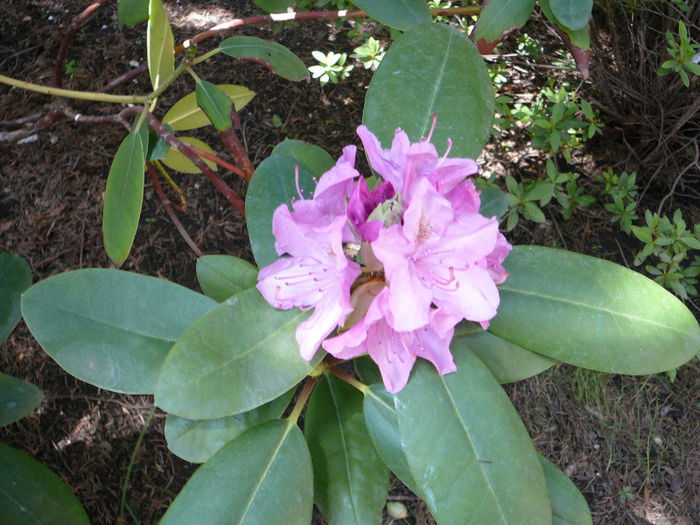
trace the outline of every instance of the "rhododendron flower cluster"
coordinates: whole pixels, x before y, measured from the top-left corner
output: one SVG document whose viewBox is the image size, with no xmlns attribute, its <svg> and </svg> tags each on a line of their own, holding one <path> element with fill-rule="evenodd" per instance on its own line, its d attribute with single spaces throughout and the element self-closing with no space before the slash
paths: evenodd
<svg viewBox="0 0 700 525">
<path fill-rule="evenodd" d="M 497 286 L 508 276 L 501 264 L 511 248 L 499 230 L 497 218 L 479 215 L 480 197 L 470 177 L 479 170 L 473 159 L 440 157 L 428 138 L 411 144 L 405 132 L 397 128 L 391 149 L 383 149 L 377 138 L 363 125 L 357 129 L 373 169 L 381 178 L 372 190 L 355 167 L 356 146 L 347 146 L 335 166 L 320 178 L 311 199 L 301 197 L 276 209 L 272 223 L 276 252 L 282 257 L 259 272 L 258 288 L 268 302 L 276 308 L 315 309 L 312 315 L 297 327 L 296 338 L 303 358 L 310 360 L 320 346 L 339 359 L 349 359 L 366 353 L 378 364 L 386 389 L 394 394 L 404 387 L 417 356 L 432 362 L 441 375 L 456 370 L 449 347 L 456 324 L 465 319 L 479 323 L 486 329 L 500 302 Z"/>
</svg>

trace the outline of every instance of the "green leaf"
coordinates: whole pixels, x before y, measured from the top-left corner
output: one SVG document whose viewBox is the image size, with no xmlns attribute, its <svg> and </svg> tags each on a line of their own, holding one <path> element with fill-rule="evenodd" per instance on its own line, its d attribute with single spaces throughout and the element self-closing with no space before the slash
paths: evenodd
<svg viewBox="0 0 700 525">
<path fill-rule="evenodd" d="M 318 146 L 309 144 L 298 140 L 286 139 L 273 148 L 271 155 L 281 155 L 292 158 L 298 163 L 305 166 L 317 179 L 334 166 L 335 162 L 331 156 L 325 150 Z"/>
<path fill-rule="evenodd" d="M 272 218 L 275 209 L 283 203 L 291 203 L 292 199 L 299 199 L 297 192 L 295 180 L 295 166 L 300 163 L 287 156 L 273 155 L 264 160 L 256 169 L 248 188 L 246 198 L 246 219 L 252 250 L 258 266 L 262 268 L 278 259 L 278 255 L 274 247 L 275 241 L 272 231 Z M 311 198 L 315 188 L 314 173 L 308 170 L 305 165 L 299 165 L 299 184 L 305 198 Z"/>
<path fill-rule="evenodd" d="M 309 315 L 297 309 L 285 311 L 275 309 L 268 304 L 257 289 L 250 289 L 231 297 L 198 320 L 181 336 L 166 358 L 156 384 L 155 403 L 164 410 L 189 419 L 211 419 L 245 412 L 276 398 L 294 386 L 313 369 L 325 353 L 320 349 L 310 363 L 301 358 L 295 338 L 296 326 Z"/>
<path fill-rule="evenodd" d="M 195 166 L 193 162 L 183 154 L 171 147 L 168 152 L 166 158 L 162 160 L 164 164 L 174 170 L 184 173 L 194 174 L 201 173 L 201 170 Z M 198 148 L 211 154 L 215 154 L 213 150 L 207 143 L 193 137 L 178 137 L 178 139 L 185 143 Z M 217 165 L 212 161 L 208 159 L 202 159 L 213 171 L 217 171 Z"/>
<path fill-rule="evenodd" d="M 252 525 L 283 523 L 290 525 L 307 525 L 311 522 L 313 507 L 313 482 L 310 456 L 302 434 L 298 427 L 290 422 L 275 420 L 254 427 L 240 435 L 223 448 L 196 471 L 173 502 L 159 525 L 225 524 Z"/>
<path fill-rule="evenodd" d="M 700 329 L 692 313 L 673 295 L 651 280 L 638 273 L 608 261 L 556 249 L 532 246 L 516 246 L 503 263 L 510 276 L 500 288 L 501 301 L 497 316 L 490 321 L 489 331 L 515 344 L 555 359 L 604 372 L 628 374 L 651 374 L 678 367 L 694 355 L 700 345 Z"/>
<path fill-rule="evenodd" d="M 245 431 L 257 425 L 280 417 L 289 403 L 294 392 L 290 390 L 278 398 L 253 410 L 233 416 L 204 420 L 194 420 L 183 418 L 170 413 L 167 417 L 164 431 L 168 446 L 173 453 L 187 461 L 195 463 L 202 463 L 207 461 L 217 452 L 236 437 Z"/>
<path fill-rule="evenodd" d="M 250 36 L 235 36 L 227 38 L 220 43 L 219 48 L 225 54 L 235 58 L 251 58 L 265 62 L 272 69 L 275 74 L 292 81 L 298 81 L 308 77 L 308 71 L 304 63 L 291 51 L 281 44 Z"/>
<path fill-rule="evenodd" d="M 16 254 L 6 252 L 0 254 L 0 343 L 2 343 L 11 333 L 21 318 L 20 303 L 20 296 L 31 285 L 32 279 L 31 269 L 25 260 Z"/>
<path fill-rule="evenodd" d="M 146 159 L 148 161 L 162 160 L 166 158 L 170 149 L 169 143 L 161 137 L 158 136 L 156 132 L 151 130 L 148 134 L 148 139 Z M 173 133 L 172 127 L 168 125 L 165 125 L 166 129 L 171 133 Z"/>
<path fill-rule="evenodd" d="M 556 361 L 513 344 L 495 335 L 480 329 L 477 333 L 461 334 L 456 333 L 450 346 L 453 354 L 465 351 L 470 351 L 477 355 L 488 367 L 499 382 L 504 383 L 514 382 L 534 376 L 552 366 Z"/>
<path fill-rule="evenodd" d="M 167 353 L 177 338 L 196 320 L 217 304 L 210 299 L 176 284 L 161 279 L 116 270 L 98 269 L 87 269 L 69 272 L 51 277 L 34 285 L 23 295 L 21 306 L 25 321 L 34 336 L 48 354 L 69 373 L 95 386 L 125 393 L 153 393 L 156 377 Z"/>
<path fill-rule="evenodd" d="M 552 523 L 551 504 L 542 468 L 529 436 L 513 405 L 486 366 L 471 352 L 454 354 L 457 372 L 440 376 L 432 365 L 420 359 L 416 363 L 409 383 L 395 397 L 401 440 L 408 464 L 420 491 L 437 522 L 443 525 L 470 523 L 507 524 L 522 523 L 526 515 L 528 523 Z"/>
<path fill-rule="evenodd" d="M 231 296 L 253 287 L 257 284 L 257 277 L 258 269 L 247 261 L 232 256 L 222 255 L 201 256 L 197 261 L 196 269 L 198 281 L 204 293 L 218 302 L 222 302 Z"/>
<path fill-rule="evenodd" d="M 363 383 L 370 385 L 377 383 L 381 383 L 382 381 L 381 375 L 378 367 L 374 361 L 366 354 L 353 359 L 353 363 L 358 376 Z"/>
<path fill-rule="evenodd" d="M 0 521 L 5 524 L 14 524 L 27 523 L 47 525 L 89 525 L 88 517 L 75 496 L 67 485 L 55 474 L 46 467 L 31 457 L 7 445 L 0 443 L 0 511 Z"/>
<path fill-rule="evenodd" d="M 268 13 L 282 13 L 286 12 L 287 8 L 292 6 L 296 0 L 254 0 L 253 3 L 261 9 Z"/>
<path fill-rule="evenodd" d="M 152 85 L 155 91 L 174 70 L 174 44 L 172 31 L 165 11 L 162 4 L 161 0 L 149 0 L 149 11 L 147 31 L 147 55 L 148 67 Z"/>
<path fill-rule="evenodd" d="M 482 53 L 491 53 L 499 41 L 512 31 L 523 26 L 528 20 L 535 4 L 535 0 L 492 0 L 483 6 L 473 33 L 472 39 L 477 45 Z"/>
<path fill-rule="evenodd" d="M 210 120 L 198 105 L 196 97 L 196 91 L 185 96 L 176 102 L 168 111 L 163 118 L 163 123 L 171 125 L 174 130 L 177 131 L 196 129 L 211 124 Z M 254 92 L 243 86 L 227 84 L 219 84 L 215 86 L 225 93 L 232 101 L 236 110 L 239 111 L 255 96 Z"/>
<path fill-rule="evenodd" d="M 205 80 L 201 80 L 196 83 L 195 93 L 198 106 L 202 109 L 217 130 L 222 131 L 232 128 L 233 124 L 231 116 L 231 111 L 233 103 L 225 92 L 212 83 Z"/>
<path fill-rule="evenodd" d="M 370 83 L 365 102 L 363 122 L 379 139 L 385 148 L 390 146 L 397 127 L 403 129 L 414 142 L 429 134 L 433 120 L 433 114 L 437 114 L 437 123 L 431 142 L 444 152 L 449 138 L 453 143 L 450 156 L 477 158 L 489 136 L 494 115 L 494 101 L 489 74 L 481 56 L 472 42 L 462 33 L 448 26 L 432 23 L 413 28 L 397 39 L 387 52 Z"/>
<path fill-rule="evenodd" d="M 373 384 L 365 393 L 363 408 L 366 424 L 374 446 L 384 462 L 389 468 L 411 491 L 420 496 L 420 490 L 410 470 L 401 441 L 394 400 L 394 396 L 385 390 L 383 384 Z"/>
<path fill-rule="evenodd" d="M 121 144 L 113 160 L 108 177 L 105 190 L 102 228 L 106 253 L 116 265 L 122 264 L 128 256 L 137 230 L 143 198 L 145 154 L 142 145 L 141 139 L 137 133 L 132 132 L 128 134 Z"/>
<path fill-rule="evenodd" d="M 570 30 L 574 31 L 582 29 L 587 26 L 589 20 L 592 12 L 593 0 L 549 0 L 550 7 L 554 15 L 560 23 Z"/>
<path fill-rule="evenodd" d="M 363 395 L 353 387 L 331 375 L 325 374 L 316 386 L 310 399 L 305 418 L 305 434 L 311 455 L 314 473 L 314 495 L 316 504 L 330 525 L 339 524 L 365 525 L 380 522 L 389 487 L 389 471 L 381 460 L 372 444 L 362 413 Z"/>
<path fill-rule="evenodd" d="M 486 217 L 491 217 L 495 216 L 499 218 L 503 216 L 507 211 L 509 206 L 507 196 L 497 185 L 487 182 L 480 178 L 475 178 L 474 181 L 477 188 L 480 192 L 481 205 L 479 211 L 480 214 Z"/>
<path fill-rule="evenodd" d="M 148 19 L 148 14 L 149 4 L 148 0 L 119 0 L 118 13 L 118 23 L 121 24 L 132 26 Z"/>
<path fill-rule="evenodd" d="M 41 402 L 43 398 L 43 394 L 36 386 L 3 373 L 0 373 L 0 427 L 10 424 L 21 419 L 33 411 Z"/>
<path fill-rule="evenodd" d="M 592 525 L 592 518 L 586 501 L 572 481 L 551 462 L 541 455 L 538 455 L 543 468 L 552 503 L 553 525 Z"/>
<path fill-rule="evenodd" d="M 364 11 L 372 18 L 387 26 L 403 31 L 410 29 L 415 26 L 431 22 L 432 18 L 429 7 L 425 1 L 421 0 L 385 0 L 378 2 L 375 0 L 353 0 L 353 4 Z"/>
</svg>

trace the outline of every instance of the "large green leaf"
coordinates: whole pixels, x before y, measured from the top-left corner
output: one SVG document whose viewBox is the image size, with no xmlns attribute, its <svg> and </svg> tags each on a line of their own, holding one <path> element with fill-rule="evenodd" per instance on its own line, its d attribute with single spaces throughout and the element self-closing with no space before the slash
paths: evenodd
<svg viewBox="0 0 700 525">
<path fill-rule="evenodd" d="M 556 16 L 552 8 L 552 4 L 551 0 L 540 0 L 540 6 L 545 16 L 563 32 L 569 37 L 570 42 L 566 42 L 566 36 L 562 35 L 563 40 L 569 50 L 578 61 L 576 47 L 581 51 L 589 50 L 590 46 L 589 26 L 586 18 L 586 24 L 575 30 L 568 27 Z M 583 6 L 586 2 L 581 2 Z"/>
<path fill-rule="evenodd" d="M 118 23 L 131 26 L 146 20 L 148 19 L 149 0 L 119 0 L 118 13 Z"/>
<path fill-rule="evenodd" d="M 433 120 L 433 115 L 437 113 L 437 124 L 431 140 L 439 150 L 445 151 L 448 139 L 452 140 L 451 156 L 477 158 L 489 136 L 494 114 L 494 100 L 488 71 L 476 47 L 460 32 L 448 26 L 432 23 L 413 28 L 398 39 L 387 52 L 371 82 L 365 100 L 363 122 L 379 139 L 385 148 L 390 146 L 397 128 L 402 128 L 414 142 L 429 134 Z"/>
<path fill-rule="evenodd" d="M 0 523 L 9 525 L 16 524 L 65 525 L 89 525 L 88 517 L 75 496 L 67 485 L 55 474 L 46 467 L 31 457 L 7 445 L 0 443 Z"/>
<path fill-rule="evenodd" d="M 286 12 L 287 8 L 292 6 L 297 0 L 254 0 L 253 3 L 261 9 L 269 13 L 282 13 Z"/>
<path fill-rule="evenodd" d="M 314 492 L 316 504 L 330 525 L 341 524 L 365 525 L 379 523 L 388 492 L 389 472 L 372 444 L 362 413 L 363 395 L 353 387 L 331 375 L 325 374 L 316 386 L 308 405 L 305 420 L 305 436 L 311 453 L 314 475 Z"/>
<path fill-rule="evenodd" d="M 153 88 L 155 91 L 174 70 L 174 43 L 172 31 L 167 15 L 163 7 L 161 0 L 149 0 L 149 13 L 147 31 L 147 59 L 149 72 Z"/>
<path fill-rule="evenodd" d="M 580 30 L 587 26 L 591 15 L 593 4 L 593 0 L 548 0 L 551 10 L 558 21 L 567 28 L 572 31 Z"/>
<path fill-rule="evenodd" d="M 22 418 L 34 410 L 43 399 L 43 394 L 36 386 L 3 373 L 0 373 L 0 427 L 10 424 Z"/>
<path fill-rule="evenodd" d="M 24 259 L 17 255 L 5 252 L 7 253 L 0 253 L 0 343 L 2 343 L 11 333 L 21 318 L 20 303 L 20 296 L 25 290 L 31 286 L 32 276 L 30 267 Z"/>
<path fill-rule="evenodd" d="M 198 106 L 202 109 L 217 130 L 222 131 L 232 128 L 233 124 L 231 113 L 233 103 L 226 93 L 214 84 L 205 80 L 201 80 L 196 83 L 195 93 Z"/>
<path fill-rule="evenodd" d="M 384 462 L 389 468 L 411 491 L 420 496 L 420 490 L 410 470 L 401 441 L 393 395 L 386 391 L 382 384 L 374 384 L 366 391 L 363 408 L 366 424 L 376 449 Z"/>
<path fill-rule="evenodd" d="M 383 0 L 379 2 L 375 0 L 354 0 L 353 3 L 359 8 L 365 11 L 369 16 L 387 26 L 404 31 L 418 25 L 431 22 L 432 18 L 428 4 L 423 0 Z"/>
<path fill-rule="evenodd" d="M 196 92 L 192 92 L 177 101 L 168 111 L 163 118 L 163 124 L 169 124 L 174 130 L 179 131 L 195 129 L 209 125 L 211 123 L 207 116 L 197 104 L 196 96 Z M 220 84 L 216 86 L 223 91 L 232 101 L 237 111 L 241 109 L 255 96 L 254 92 L 243 86 L 227 84 Z"/>
<path fill-rule="evenodd" d="M 541 464 L 525 428 L 510 400 L 486 366 L 472 352 L 455 353 L 456 372 L 441 377 L 432 365 L 422 360 L 417 361 L 407 386 L 395 396 L 401 440 L 410 470 L 432 514 L 440 525 L 471 523 L 506 524 L 522 523 L 525 516 L 529 525 L 552 523 L 551 504 Z"/>
<path fill-rule="evenodd" d="M 535 0 L 492 0 L 483 3 L 479 18 L 471 38 L 477 45 L 482 53 L 490 53 L 502 38 L 512 31 L 523 26 L 528 20 L 535 4 Z"/>
<path fill-rule="evenodd" d="M 317 179 L 334 166 L 335 162 L 333 159 L 325 150 L 318 146 L 306 143 L 302 141 L 291 139 L 285 139 L 284 141 L 276 145 L 270 155 L 281 155 L 289 157 L 293 159 L 298 163 L 305 166 L 309 171 L 315 175 Z"/>
<path fill-rule="evenodd" d="M 220 43 L 219 48 L 223 53 L 236 58 L 251 58 L 265 62 L 272 69 L 274 73 L 284 78 L 294 81 L 302 80 L 308 76 L 308 70 L 302 61 L 292 52 L 281 44 L 249 36 L 236 36 L 225 39 Z"/>
<path fill-rule="evenodd" d="M 125 261 L 132 246 L 138 225 L 143 199 L 145 155 L 141 139 L 137 133 L 132 132 L 128 134 L 120 146 L 113 160 L 108 177 L 105 191 L 102 226 L 105 248 L 108 255 L 115 264 L 119 265 Z"/>
<path fill-rule="evenodd" d="M 677 298 L 653 281 L 638 273 L 611 262 L 562 250 L 532 246 L 516 246 L 504 262 L 510 277 L 500 287 L 501 302 L 497 316 L 491 320 L 489 331 L 517 345 L 558 360 L 609 373 L 650 374 L 675 368 L 690 359 L 700 349 L 700 329 L 693 315 Z"/>
<path fill-rule="evenodd" d="M 200 257 L 197 261 L 196 268 L 197 276 L 200 286 L 205 294 L 220 303 L 233 295 L 254 287 L 257 282 L 258 269 L 247 261 L 236 257 L 225 255 L 209 255 Z"/>
<path fill-rule="evenodd" d="M 250 289 L 233 296 L 201 318 L 186 331 L 173 347 L 163 365 L 156 385 L 155 402 L 163 410 L 190 419 L 211 419 L 245 412 L 276 398 L 288 390 L 306 376 L 324 355 L 321 349 L 310 363 L 300 356 L 295 337 L 296 326 L 309 315 L 297 309 L 284 311 L 275 309 L 267 303 L 257 289 Z"/>
<path fill-rule="evenodd" d="M 465 334 L 455 334 L 450 346 L 453 353 L 464 351 L 470 351 L 477 355 L 487 366 L 500 383 L 514 382 L 534 376 L 552 366 L 556 361 L 516 345 L 489 332 L 480 329 L 476 332 Z"/>
<path fill-rule="evenodd" d="M 543 456 L 539 455 L 540 461 L 543 467 L 544 472 L 552 503 L 553 525 L 592 525 L 592 518 L 586 501 L 572 481 L 552 463 Z"/>
<path fill-rule="evenodd" d="M 311 198 L 315 187 L 314 174 L 289 156 L 273 155 L 264 160 L 256 169 L 247 191 L 246 200 L 246 218 L 252 250 L 259 268 L 268 265 L 277 260 L 278 256 L 274 246 L 275 240 L 272 231 L 272 219 L 274 211 L 281 203 L 289 203 L 294 199 L 299 199 L 297 192 L 295 180 L 295 166 L 299 164 L 299 183 L 305 198 Z"/>
<path fill-rule="evenodd" d="M 153 393 L 158 372 L 167 353 L 179 336 L 196 320 L 216 305 L 215 301 L 181 286 L 156 278 L 116 270 L 88 269 L 69 272 L 51 277 L 32 286 L 23 296 L 21 306 L 25 321 L 34 336 L 48 354 L 72 375 L 99 387 L 126 393 Z"/>
<path fill-rule="evenodd" d="M 313 506 L 313 476 L 309 454 L 303 435 L 297 426 L 290 422 L 275 420 L 257 426 L 238 436 L 196 471 L 169 508 L 159 525 L 189 525 L 196 524 L 257 525 L 282 523 L 290 525 L 307 525 L 311 522 Z"/>
<path fill-rule="evenodd" d="M 204 463 L 229 442 L 245 431 L 261 423 L 280 417 L 291 400 L 293 389 L 278 398 L 268 403 L 248 412 L 222 418 L 203 420 L 194 420 L 183 418 L 170 413 L 167 417 L 164 430 L 169 449 L 175 454 L 187 461 L 198 463 Z"/>
</svg>

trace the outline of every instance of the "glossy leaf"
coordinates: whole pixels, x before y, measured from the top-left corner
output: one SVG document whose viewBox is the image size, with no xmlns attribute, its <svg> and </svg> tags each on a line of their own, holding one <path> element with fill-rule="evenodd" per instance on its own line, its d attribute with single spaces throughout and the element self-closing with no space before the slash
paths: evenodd
<svg viewBox="0 0 700 525">
<path fill-rule="evenodd" d="M 592 518 L 586 501 L 572 481 L 551 462 L 541 455 L 539 455 L 540 461 L 542 465 L 550 494 L 552 505 L 553 525 L 592 525 Z"/>
<path fill-rule="evenodd" d="M 246 200 L 246 218 L 252 250 L 257 264 L 261 268 L 277 260 L 278 256 L 274 246 L 275 240 L 272 231 L 272 218 L 275 209 L 282 203 L 291 203 L 292 199 L 299 199 L 297 192 L 295 180 L 295 166 L 300 163 L 289 157 L 280 155 L 273 155 L 264 160 L 256 169 L 247 191 Z M 315 189 L 314 174 L 303 165 L 299 165 L 299 184 L 306 198 L 311 198 Z"/>
<path fill-rule="evenodd" d="M 147 161 L 161 160 L 166 158 L 170 149 L 170 146 L 167 141 L 160 137 L 152 129 L 148 134 L 148 148 L 146 158 Z M 171 133 L 173 132 L 172 126 L 165 125 L 166 129 Z"/>
<path fill-rule="evenodd" d="M 504 264 L 510 276 L 500 288 L 501 302 L 497 316 L 491 320 L 489 331 L 521 347 L 568 363 L 609 373 L 650 374 L 676 368 L 692 357 L 700 346 L 700 329 L 693 315 L 677 298 L 653 281 L 638 273 L 611 262 L 562 250 L 533 246 L 517 246 L 509 255 Z"/>
<path fill-rule="evenodd" d="M 48 354 L 69 373 L 95 386 L 125 393 L 150 393 L 154 391 L 156 377 L 167 353 L 177 338 L 196 320 L 216 305 L 215 301 L 176 284 L 161 279 L 116 270 L 88 269 L 69 272 L 51 277 L 32 286 L 23 296 L 21 305 L 25 321 L 34 336 Z"/>
<path fill-rule="evenodd" d="M 233 295 L 254 287 L 257 283 L 258 269 L 247 261 L 232 256 L 222 255 L 210 255 L 200 257 L 197 261 L 196 269 L 198 281 L 204 293 L 220 303 Z"/>
<path fill-rule="evenodd" d="M 420 490 L 410 470 L 401 441 L 396 411 L 394 403 L 394 396 L 385 390 L 383 384 L 373 384 L 365 394 L 363 408 L 366 424 L 373 443 L 382 460 L 389 468 L 411 491 L 420 496 Z"/>
<path fill-rule="evenodd" d="M 31 269 L 25 260 L 19 256 L 15 254 L 5 252 L 0 254 L 0 343 L 2 343 L 11 333 L 21 318 L 20 303 L 20 295 L 31 285 L 32 279 Z"/>
<path fill-rule="evenodd" d="M 28 523 L 46 525 L 89 525 L 88 517 L 70 488 L 54 473 L 35 459 L 7 445 L 0 443 L 0 501 L 0 521 L 4 524 L 15 524 Z"/>
<path fill-rule="evenodd" d="M 396 40 L 386 54 L 370 83 L 365 102 L 363 122 L 379 139 L 385 148 L 390 147 L 397 127 L 402 128 L 413 142 L 429 135 L 433 120 L 433 114 L 437 114 L 437 124 L 431 140 L 440 153 L 446 151 L 448 138 L 452 140 L 451 156 L 477 158 L 489 136 L 494 114 L 494 99 L 488 72 L 479 52 L 472 42 L 456 29 L 440 24 L 425 24 L 412 29 Z"/>
<path fill-rule="evenodd" d="M 122 142 L 113 160 L 107 180 L 104 198 L 103 219 L 102 227 L 105 249 L 111 260 L 117 265 L 122 264 L 128 256 L 135 237 L 141 211 L 143 198 L 145 154 L 142 145 L 142 141 L 138 134 L 131 132 Z"/>
<path fill-rule="evenodd" d="M 172 31 L 165 11 L 161 0 L 149 0 L 149 13 L 147 31 L 147 59 L 149 72 L 153 88 L 155 91 L 174 70 L 174 43 Z"/>
<path fill-rule="evenodd" d="M 304 438 L 298 427 L 285 421 L 275 420 L 256 426 L 240 435 L 227 445 L 196 471 L 173 502 L 159 525 L 225 524 L 229 525 L 255 525 L 281 523 L 292 525 L 307 525 L 311 522 L 313 506 L 313 484 L 311 462 Z"/>
<path fill-rule="evenodd" d="M 197 104 L 196 95 L 196 91 L 185 96 L 176 102 L 168 111 L 163 118 L 163 124 L 169 124 L 174 130 L 179 131 L 195 129 L 209 125 L 211 123 L 207 116 Z M 223 91 L 232 101 L 236 110 L 239 111 L 255 96 L 254 92 L 243 86 L 227 84 L 220 84 L 216 86 Z"/>
<path fill-rule="evenodd" d="M 382 382 L 381 374 L 377 365 L 367 354 L 365 354 L 352 360 L 358 376 L 363 383 L 370 385 Z"/>
<path fill-rule="evenodd" d="M 33 411 L 41 402 L 43 398 L 43 394 L 36 386 L 3 373 L 0 373 L 0 427 L 10 424 L 21 419 Z"/>
<path fill-rule="evenodd" d="M 560 23 L 571 31 L 580 30 L 587 26 L 591 15 L 593 4 L 593 0 L 549 0 L 549 5 L 555 17 Z"/>
<path fill-rule="evenodd" d="M 358 390 L 333 376 L 326 374 L 319 380 L 309 401 L 305 419 L 305 434 L 311 455 L 314 474 L 314 492 L 315 502 L 330 525 L 343 524 L 366 525 L 380 522 L 389 487 L 389 470 L 383 463 L 372 443 L 362 413 L 363 396 Z"/>
<path fill-rule="evenodd" d="M 296 327 L 309 313 L 298 310 L 277 310 L 268 304 L 257 289 L 250 289 L 233 296 L 197 321 L 184 333 L 173 347 L 163 365 L 156 385 L 155 402 L 163 410 L 190 419 L 211 419 L 245 412 L 276 398 L 295 385 L 308 374 L 324 354 L 320 349 L 311 363 L 302 359 L 295 338 Z"/>
<path fill-rule="evenodd" d="M 394 397 L 400 432 L 406 459 L 420 492 L 438 523 L 445 525 L 470 523 L 507 524 L 522 523 L 525 515 L 529 524 L 552 523 L 551 504 L 541 464 L 525 428 L 510 400 L 485 365 L 472 352 L 455 353 L 456 372 L 440 376 L 432 365 L 420 359 L 415 364 L 412 376 L 406 387 Z"/>
<path fill-rule="evenodd" d="M 528 20 L 535 4 L 535 0 L 490 0 L 483 2 L 478 21 L 471 37 L 483 55 L 491 53 L 497 44 L 509 33 L 523 26 Z"/>
<path fill-rule="evenodd" d="M 480 214 L 488 218 L 495 216 L 500 218 L 507 212 L 509 207 L 508 203 L 508 199 L 505 193 L 497 185 L 489 183 L 479 178 L 474 179 L 476 187 L 480 192 L 481 205 L 479 211 Z"/>
<path fill-rule="evenodd" d="M 271 155 L 281 155 L 289 157 L 305 167 L 318 178 L 335 165 L 335 161 L 325 150 L 318 146 L 309 144 L 302 141 L 291 139 L 286 139 L 273 148 Z"/>
<path fill-rule="evenodd" d="M 247 430 L 259 424 L 280 417 L 291 400 L 293 389 L 278 398 L 268 403 L 248 412 L 222 418 L 203 420 L 193 420 L 180 417 L 173 414 L 168 414 L 165 425 L 165 435 L 169 449 L 175 454 L 185 460 L 196 463 L 202 463 L 206 461 L 233 439 Z"/>
<path fill-rule="evenodd" d="M 432 21 L 430 10 L 426 2 L 422 0 L 384 0 L 380 2 L 373 0 L 354 0 L 353 2 L 356 6 L 364 11 L 372 18 L 387 26 L 404 31 L 418 25 L 428 23 Z"/>
<path fill-rule="evenodd" d="M 450 346 L 453 354 L 462 351 L 470 351 L 477 355 L 486 365 L 500 383 L 507 383 L 522 380 L 536 375 L 552 366 L 556 361 L 542 355 L 529 351 L 486 331 L 481 330 L 477 332 L 463 335 L 455 335 Z"/>
<path fill-rule="evenodd" d="M 233 103 L 225 92 L 212 83 L 205 80 L 200 80 L 196 85 L 196 89 L 195 93 L 198 106 L 203 110 L 216 129 L 219 131 L 225 131 L 233 126 L 231 115 L 231 111 Z"/>
<path fill-rule="evenodd" d="M 131 26 L 147 20 L 148 18 L 149 0 L 119 0 L 118 13 L 118 23 Z"/>
<path fill-rule="evenodd" d="M 262 61 L 270 67 L 275 74 L 292 81 L 298 81 L 308 77 L 308 71 L 304 63 L 292 52 L 284 46 L 278 43 L 265 40 L 260 38 L 247 36 L 236 36 L 227 38 L 220 43 L 219 48 L 223 53 L 235 58 L 251 58 Z"/>
<path fill-rule="evenodd" d="M 194 174 L 202 172 L 187 157 L 178 151 L 171 147 L 166 158 L 161 161 L 171 169 L 184 173 Z M 187 144 L 191 145 L 211 154 L 214 154 L 213 149 L 207 144 L 201 140 L 191 137 L 178 137 L 178 139 Z M 202 159 L 212 170 L 217 171 L 217 166 L 213 161 L 206 159 Z"/>
</svg>

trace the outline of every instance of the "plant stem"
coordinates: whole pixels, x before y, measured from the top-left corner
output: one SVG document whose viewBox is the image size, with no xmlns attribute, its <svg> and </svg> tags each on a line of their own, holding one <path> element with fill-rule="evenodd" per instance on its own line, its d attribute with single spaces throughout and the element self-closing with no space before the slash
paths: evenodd
<svg viewBox="0 0 700 525">
<path fill-rule="evenodd" d="M 298 398 L 292 411 L 288 417 L 290 424 L 295 424 L 304 407 L 320 376 L 308 377 Z"/>
<path fill-rule="evenodd" d="M 335 367 L 329 369 L 329 371 L 337 377 L 341 379 L 346 382 L 360 391 L 364 394 L 368 390 L 369 386 L 365 384 L 343 371 Z"/>
<path fill-rule="evenodd" d="M 115 95 L 103 93 L 90 92 L 62 89 L 25 82 L 4 75 L 0 75 L 0 83 L 6 84 L 23 89 L 37 92 L 53 96 L 83 100 L 127 104 L 138 104 L 143 103 L 147 100 L 147 96 L 137 95 Z"/>
<path fill-rule="evenodd" d="M 124 512 L 126 505 L 126 497 L 128 485 L 132 469 L 136 459 L 137 454 L 146 432 L 149 426 L 156 409 L 155 404 L 149 412 L 149 414 L 136 442 L 131 458 L 130 462 L 127 469 L 126 476 L 123 487 L 120 508 L 119 524 L 123 523 L 124 516 Z"/>
<path fill-rule="evenodd" d="M 187 157 L 227 199 L 245 218 L 245 205 L 238 195 L 219 177 L 213 171 L 196 153 L 189 145 L 179 140 L 171 133 L 164 126 L 153 114 L 149 112 L 147 118 L 150 126 L 158 135 L 175 149 Z"/>
<path fill-rule="evenodd" d="M 192 148 L 199 156 L 209 160 L 247 180 L 244 174 L 240 169 L 226 161 L 201 149 L 191 145 Z"/>
<path fill-rule="evenodd" d="M 227 128 L 227 129 L 219 133 L 220 138 L 226 148 L 235 160 L 238 165 L 241 169 L 241 176 L 249 183 L 254 172 L 254 168 L 248 157 L 242 144 L 238 138 L 233 128 Z"/>
</svg>

